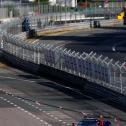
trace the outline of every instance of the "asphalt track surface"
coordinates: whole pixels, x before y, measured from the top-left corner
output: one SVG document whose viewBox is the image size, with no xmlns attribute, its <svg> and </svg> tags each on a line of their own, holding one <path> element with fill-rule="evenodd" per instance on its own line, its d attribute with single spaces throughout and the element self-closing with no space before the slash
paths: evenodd
<svg viewBox="0 0 126 126">
<path fill-rule="evenodd" d="M 57 83 L 43 77 L 41 77 L 27 73 L 5 65 L 2 63 L 0 63 L 0 125 L 3 126 L 71 126 L 73 122 L 78 122 L 84 115 L 88 115 L 92 114 L 96 116 L 102 115 L 111 121 L 112 121 L 112 126 L 116 126 L 117 122 L 121 126 L 125 126 L 126 124 L 126 113 L 109 105 L 108 105 L 97 100 L 87 96 L 80 93 L 76 90 L 66 87 L 60 85 L 60 83 Z M 118 122 L 114 121 L 115 117 L 118 118 Z"/>
<path fill-rule="evenodd" d="M 112 126 L 118 126 L 118 122 L 120 126 L 126 126 L 126 113 L 118 109 L 85 95 L 80 93 L 76 90 L 66 87 L 61 86 L 60 83 L 57 83 L 45 78 L 34 75 L 12 68 L 1 63 L 0 66 L 0 126 L 11 126 L 9 125 L 17 126 L 48 126 L 70 126 L 74 122 L 78 122 L 84 115 L 88 114 L 92 114 L 97 116 L 102 115 L 111 121 L 112 121 Z M 55 46 L 62 46 L 75 51 L 80 52 L 89 52 L 93 51 L 99 54 L 102 54 L 111 58 L 118 60 L 125 61 L 126 54 L 125 47 L 125 36 L 126 30 L 124 26 L 116 26 L 114 27 L 106 27 L 98 29 L 92 29 L 63 33 L 52 34 L 44 36 L 39 37 L 38 41 L 42 43 L 52 44 Z M 118 117 L 118 121 L 114 120 Z"/>
<path fill-rule="evenodd" d="M 120 25 L 105 27 L 103 27 L 95 29 L 90 29 L 70 32 L 66 32 L 47 35 L 42 36 L 38 39 L 42 40 L 40 42 L 52 44 L 55 46 L 62 46 L 68 49 L 74 50 L 74 51 L 82 53 L 85 52 L 90 53 L 91 51 L 95 52 L 99 55 L 103 55 L 113 59 L 116 61 L 118 61 L 118 60 L 122 62 L 126 61 L 126 41 L 125 43 L 126 37 L 126 27 L 123 25 L 118 24 Z"/>
</svg>

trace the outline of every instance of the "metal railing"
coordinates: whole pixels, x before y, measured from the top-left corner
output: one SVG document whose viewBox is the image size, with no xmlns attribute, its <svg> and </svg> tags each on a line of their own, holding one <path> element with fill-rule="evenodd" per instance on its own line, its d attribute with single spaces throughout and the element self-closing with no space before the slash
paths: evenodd
<svg viewBox="0 0 126 126">
<path fill-rule="evenodd" d="M 53 15 L 54 18 L 56 18 L 56 16 L 61 17 L 64 12 L 64 18 L 65 16 L 65 15 L 69 13 L 70 17 L 72 15 L 77 16 L 81 16 L 83 15 L 87 17 L 93 17 L 97 16 L 98 17 L 103 16 L 111 18 L 114 18 L 122 9 L 125 4 L 125 2 L 121 1 L 123 2 L 110 2 L 108 7 L 104 7 L 103 3 L 97 2 L 97 4 L 93 3 L 90 3 L 90 6 L 88 6 L 84 8 L 78 7 L 80 6 L 71 7 L 67 5 L 62 6 L 64 5 L 61 3 L 60 3 L 53 5 L 49 3 L 42 3 L 22 4 L 8 5 L 4 6 L 0 6 L 0 16 L 1 18 L 14 17 L 20 17 L 28 15 Z"/>
<path fill-rule="evenodd" d="M 3 28 L 9 31 L 6 32 L 13 34 L 16 34 L 22 31 L 21 27 L 24 16 L 26 16 L 29 18 L 30 24 L 30 28 L 33 29 L 42 30 L 46 28 L 50 28 L 59 26 L 66 24 L 81 23 L 85 25 L 91 24 L 93 19 L 94 20 L 110 19 L 114 19 L 116 18 L 118 13 L 121 11 L 124 4 L 124 2 L 118 2 L 120 3 L 117 8 L 115 1 L 114 3 L 111 2 L 110 6 L 106 8 L 106 7 L 99 7 L 99 5 L 102 5 L 103 6 L 103 3 L 96 3 L 98 4 L 93 3 L 89 6 L 85 8 L 81 8 L 78 6 L 74 7 L 70 7 L 66 5 L 64 6 L 60 3 L 53 5 L 49 3 L 31 4 L 20 4 L 4 6 L 0 6 L 0 16 L 1 18 L 5 18 L 10 17 L 15 19 L 16 17 L 16 21 L 11 23 L 12 22 L 4 24 Z M 17 21 L 18 19 L 18 23 Z"/>
</svg>

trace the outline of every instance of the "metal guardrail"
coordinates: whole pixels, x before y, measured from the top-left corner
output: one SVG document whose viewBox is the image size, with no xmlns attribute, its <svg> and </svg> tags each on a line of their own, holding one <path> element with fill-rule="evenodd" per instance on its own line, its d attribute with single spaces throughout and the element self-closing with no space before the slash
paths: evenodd
<svg viewBox="0 0 126 126">
<path fill-rule="evenodd" d="M 87 53 L 83 52 L 82 54 L 79 53 L 74 51 L 68 50 L 59 46 L 55 47 L 53 45 L 45 44 L 39 44 L 41 43 L 35 44 L 31 44 L 27 43 L 23 40 L 16 36 L 11 34 L 9 34 L 6 32 L 2 32 L 2 40 L 0 44 L 1 45 L 1 49 L 26 61 L 28 61 L 39 65 L 40 64 L 44 64 L 46 65 L 69 73 L 80 77 L 85 78 L 90 81 L 111 89 L 123 94 L 126 94 L 126 84 L 125 86 L 126 80 L 126 63 L 120 63 L 118 60 L 117 62 L 112 59 L 107 58 L 109 57 L 104 57 L 103 55 L 99 55 L 93 52 Z"/>
</svg>

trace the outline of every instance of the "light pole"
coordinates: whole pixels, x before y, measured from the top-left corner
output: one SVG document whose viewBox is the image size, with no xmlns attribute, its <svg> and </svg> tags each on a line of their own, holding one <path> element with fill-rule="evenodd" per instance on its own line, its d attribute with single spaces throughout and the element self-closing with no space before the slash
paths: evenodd
<svg viewBox="0 0 126 126">
<path fill-rule="evenodd" d="M 119 61 L 118 61 L 113 65 L 117 68 L 115 69 L 118 70 L 117 74 L 119 74 L 119 78 L 120 88 L 120 93 L 123 93 L 123 83 L 122 72 L 121 67 L 123 66 L 119 64 Z M 116 81 L 115 80 L 115 82 L 116 82 Z"/>
<path fill-rule="evenodd" d="M 77 5 L 77 0 L 75 0 L 75 20 L 76 22 L 76 17 Z"/>
<path fill-rule="evenodd" d="M 22 2 L 22 1 L 23 0 L 20 0 L 20 6 Z"/>
<path fill-rule="evenodd" d="M 38 0 L 38 12 L 40 15 L 40 0 Z"/>
<path fill-rule="evenodd" d="M 65 25 L 66 23 L 66 19 L 67 19 L 66 17 L 67 13 L 66 15 L 67 11 L 67 5 L 66 0 L 65 1 Z"/>
<path fill-rule="evenodd" d="M 77 0 L 75 0 L 75 8 L 77 5 Z"/>
<path fill-rule="evenodd" d="M 123 85 L 122 76 L 122 72 L 120 67 L 120 83 L 121 93 L 123 93 Z"/>
<path fill-rule="evenodd" d="M 2 4 L 2 0 L 0 2 L 1 6 Z"/>
</svg>

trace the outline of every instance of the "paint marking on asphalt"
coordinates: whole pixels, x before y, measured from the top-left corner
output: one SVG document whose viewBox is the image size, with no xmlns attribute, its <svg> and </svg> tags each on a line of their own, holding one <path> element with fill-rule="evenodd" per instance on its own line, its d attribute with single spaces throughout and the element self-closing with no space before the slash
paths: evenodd
<svg viewBox="0 0 126 126">
<path fill-rule="evenodd" d="M 45 122 L 42 120 L 40 120 L 40 122 Z"/>
<path fill-rule="evenodd" d="M 18 107 L 16 106 L 18 105 L 14 104 L 15 107 Z"/>
<path fill-rule="evenodd" d="M 40 106 L 41 105 L 37 100 L 35 103 Z"/>
<path fill-rule="evenodd" d="M 66 124 L 66 122 L 64 122 L 64 121 L 59 119 L 59 118 L 54 116 L 53 114 L 52 116 L 51 113 L 48 113 L 46 111 L 42 111 L 42 109 L 41 109 L 38 107 L 30 103 L 23 99 L 19 98 L 16 99 L 22 100 L 21 101 L 26 103 L 27 104 L 39 110 L 40 112 L 41 110 L 44 114 L 45 113 L 48 115 L 50 115 L 50 117 L 54 118 L 55 120 L 59 120 L 57 121 L 64 123 L 62 124 Z M 19 106 L 18 106 L 15 104 L 4 98 L 5 99 L 2 98 L 4 97 L 0 97 L 2 99 L 3 99 L 5 101 L 6 101 L 12 105 L 16 107 L 22 111 L 25 111 L 23 112 L 27 113 L 32 116 L 38 120 L 40 120 L 40 118 L 25 110 Z M 7 94 L 10 94 L 8 95 L 15 96 L 13 94 L 8 92 L 4 90 L 1 90 Z M 41 105 L 39 104 L 41 103 L 38 104 L 38 100 L 36 103 L 37 105 Z M 48 123 L 47 122 L 47 124 L 48 124 Z"/>
<path fill-rule="evenodd" d="M 116 52 L 115 46 L 113 46 L 112 49 L 112 51 Z"/>
<path fill-rule="evenodd" d="M 41 109 L 38 107 L 32 104 L 28 104 L 30 103 L 24 100 L 22 100 L 22 101 L 31 106 L 37 109 L 38 110 L 44 112 L 42 113 L 47 113 L 45 114 L 50 115 L 50 117 L 54 118 L 55 120 L 59 120 L 57 121 L 64 123 L 62 124 L 66 124 L 66 121 L 65 123 L 62 119 L 61 121 L 58 117 L 54 117 L 56 116 L 51 114 L 51 113 L 44 111 L 41 110 L 43 109 Z"/>
<path fill-rule="evenodd" d="M 25 109 L 21 108 L 22 111 L 25 111 L 23 110 Z"/>
<path fill-rule="evenodd" d="M 35 108 L 38 109 L 40 108 L 36 106 Z"/>
<path fill-rule="evenodd" d="M 29 112 L 27 113 L 31 116 L 33 114 Z"/>
<path fill-rule="evenodd" d="M 25 110 L 24 112 L 27 113 L 29 112 Z"/>
<path fill-rule="evenodd" d="M 66 122 L 63 122 L 63 124 L 66 124 Z"/>
<path fill-rule="evenodd" d="M 67 124 L 67 126 L 71 126 L 71 124 Z"/>
<path fill-rule="evenodd" d="M 49 123 L 45 122 L 43 123 L 47 125 Z"/>
<path fill-rule="evenodd" d="M 11 102 L 5 98 L 1 97 L 0 98 L 14 106 L 18 108 L 17 109 L 21 110 L 22 111 L 23 111 L 37 120 L 38 120 L 46 125 L 51 126 L 53 126 L 49 124 L 35 115 L 31 113 L 26 110 L 25 110 L 19 106 L 18 106 L 12 102 Z"/>
<path fill-rule="evenodd" d="M 45 113 L 48 115 L 50 115 L 50 113 Z"/>
<path fill-rule="evenodd" d="M 33 44 L 41 40 L 37 39 L 31 42 L 33 43 Z"/>
<path fill-rule="evenodd" d="M 38 120 L 40 120 L 40 118 L 38 117 L 35 118 Z"/>
<path fill-rule="evenodd" d="M 6 91 L 7 94 L 10 95 L 11 95 L 11 93 Z"/>
<path fill-rule="evenodd" d="M 62 122 L 62 120 L 57 120 L 60 122 Z"/>
<path fill-rule="evenodd" d="M 19 106 L 16 108 L 21 109 L 21 107 Z"/>
<path fill-rule="evenodd" d="M 35 107 L 36 106 L 32 104 L 31 106 Z"/>
<path fill-rule="evenodd" d="M 24 81 L 32 83 L 36 82 L 35 81 L 31 81 L 26 79 L 20 79 L 12 77 L 7 76 L 9 77 L 5 76 L 7 77 L 4 76 L 0 76 L 0 78 L 4 78 L 16 80 Z"/>
<path fill-rule="evenodd" d="M 54 117 L 54 115 L 49 115 L 52 117 Z"/>
<path fill-rule="evenodd" d="M 8 100 L 4 98 L 3 100 L 6 101 Z"/>
<path fill-rule="evenodd" d="M 68 123 L 63 121 L 64 120 L 60 120 L 58 119 L 60 118 L 53 116 L 55 115 L 51 115 L 52 114 L 45 111 L 42 112 L 47 113 L 45 114 L 50 115 L 50 117 L 54 118 L 55 120 L 59 120 L 60 123 L 61 122 L 64 124 Z M 40 108 L 35 106 L 36 105 L 31 104 L 31 106 L 32 106 L 39 110 L 40 111 L 42 111 L 42 108 L 41 110 Z M 26 102 L 27 104 L 29 103 L 27 102 Z"/>
<path fill-rule="evenodd" d="M 15 104 L 11 102 L 10 104 L 13 105 Z"/>
<path fill-rule="evenodd" d="M 36 118 L 36 116 L 32 114 L 32 117 Z"/>
<path fill-rule="evenodd" d="M 59 118 L 55 117 L 53 118 L 57 120 Z"/>
</svg>

